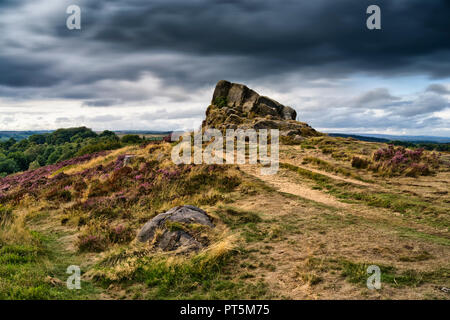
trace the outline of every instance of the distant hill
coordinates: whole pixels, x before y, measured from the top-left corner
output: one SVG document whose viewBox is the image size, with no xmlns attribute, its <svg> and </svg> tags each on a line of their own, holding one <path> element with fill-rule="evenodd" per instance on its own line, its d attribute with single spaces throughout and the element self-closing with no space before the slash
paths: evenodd
<svg viewBox="0 0 450 320">
<path fill-rule="evenodd" d="M 48 134 L 53 132 L 56 130 L 39 130 L 35 131 L 31 130 L 24 131 L 0 131 L 0 141 L 4 141 L 8 140 L 12 138 L 18 141 L 25 139 L 33 135 L 38 134 Z M 172 132 L 170 131 L 164 131 L 142 130 L 114 130 L 114 132 L 119 135 L 130 134 L 156 135 L 166 135 Z M 103 131 L 97 131 L 97 133 L 101 133 Z"/>
<path fill-rule="evenodd" d="M 415 143 L 450 143 L 450 137 L 425 136 L 416 136 L 398 135 L 376 134 L 367 134 L 361 133 L 355 134 L 333 133 L 328 133 L 329 136 L 340 137 L 349 137 L 357 139 L 362 141 L 377 142 L 387 142 L 395 140 L 398 141 L 405 141 Z"/>
<path fill-rule="evenodd" d="M 336 137 L 353 138 L 361 141 L 376 142 L 388 143 L 391 140 L 387 139 L 373 137 L 370 137 L 358 135 L 349 134 L 333 133 L 328 133 L 329 136 Z"/>
<path fill-rule="evenodd" d="M 148 134 L 157 135 L 166 135 L 172 132 L 173 131 L 161 131 L 143 130 L 115 130 L 113 131 L 117 134 L 139 134 L 150 135 Z"/>
<path fill-rule="evenodd" d="M 386 143 L 405 147 L 410 148 L 422 148 L 427 150 L 444 151 L 450 151 L 450 138 L 441 137 L 421 136 L 400 136 L 380 135 L 376 135 L 384 137 L 384 138 L 372 136 L 364 135 L 349 134 L 335 133 L 330 133 L 327 135 L 334 137 L 338 137 L 351 138 L 362 141 L 373 142 Z M 419 140 L 422 138 L 424 140 Z M 388 138 L 392 137 L 392 139 Z"/>
<path fill-rule="evenodd" d="M 42 130 L 40 131 L 0 131 L 0 141 L 3 141 L 8 140 L 11 138 L 16 139 L 14 140 L 19 141 L 27 138 L 32 135 L 37 134 L 41 134 L 50 133 L 54 130 Z"/>
</svg>

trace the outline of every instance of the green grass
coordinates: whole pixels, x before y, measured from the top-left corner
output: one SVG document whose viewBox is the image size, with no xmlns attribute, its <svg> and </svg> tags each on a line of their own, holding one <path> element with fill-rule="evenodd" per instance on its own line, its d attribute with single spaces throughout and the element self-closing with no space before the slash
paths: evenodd
<svg viewBox="0 0 450 320">
<path fill-rule="evenodd" d="M 443 245 L 450 246 L 450 239 L 439 236 L 426 233 L 415 230 L 410 228 L 404 227 L 398 227 L 397 230 L 398 231 L 400 236 L 405 237 L 424 240 L 427 241 Z"/>
<path fill-rule="evenodd" d="M 259 214 L 255 212 L 249 211 L 240 210 L 232 207 L 226 206 L 221 206 L 216 210 L 216 214 L 220 217 L 222 221 L 232 229 L 235 229 L 241 226 L 249 224 L 254 224 L 262 221 L 262 220 Z"/>
<path fill-rule="evenodd" d="M 102 283 L 105 288 L 114 283 L 125 288 L 129 288 L 136 284 L 143 284 L 144 288 L 137 289 L 142 292 L 135 297 L 146 299 L 233 299 L 239 298 L 244 299 L 255 299 L 268 297 L 267 287 L 262 281 L 245 281 L 248 277 L 242 275 L 246 274 L 238 266 L 238 261 L 242 259 L 241 253 L 235 250 L 231 250 L 218 255 L 213 255 L 206 253 L 201 253 L 176 261 L 171 260 L 167 257 L 154 255 L 142 257 L 137 262 L 137 266 L 124 278 L 108 279 L 97 275 L 96 279 Z M 100 264 L 96 267 L 105 275 L 109 274 L 108 267 Z"/>
<path fill-rule="evenodd" d="M 70 254 L 61 251 L 55 238 L 45 236 L 36 232 L 32 232 L 35 240 L 33 244 L 0 244 L 0 299 L 26 300 L 59 299 L 82 299 L 90 297 L 95 293 L 95 289 L 88 283 L 82 281 L 81 290 L 71 290 L 67 289 L 65 281 L 69 275 L 65 273 L 68 266 L 73 264 L 78 265 L 81 261 L 78 259 L 73 259 Z M 57 278 L 63 282 L 61 284 L 53 285 L 47 280 L 47 277 Z"/>
<path fill-rule="evenodd" d="M 301 176 L 312 180 L 319 184 L 319 185 L 328 184 L 333 182 L 333 179 L 330 178 L 324 175 L 317 173 L 311 171 L 291 164 L 285 163 L 280 163 L 280 167 L 283 168 L 288 169 L 294 172 L 295 172 Z"/>
<path fill-rule="evenodd" d="M 388 284 L 394 287 L 416 287 L 422 284 L 438 282 L 448 277 L 450 270 L 443 268 L 429 272 L 421 272 L 413 270 L 398 271 L 394 266 L 389 266 L 379 265 L 375 263 L 356 263 L 345 260 L 341 260 L 340 263 L 342 274 L 350 283 L 357 283 L 365 285 L 368 277 L 367 270 L 368 266 L 373 264 L 380 266 L 381 276 L 381 284 Z"/>
<path fill-rule="evenodd" d="M 362 181 L 369 182 L 373 182 L 373 181 L 365 179 L 351 171 L 351 170 L 332 164 L 324 160 L 314 157 L 307 157 L 303 158 L 303 163 L 306 164 L 312 164 L 318 167 L 318 168 L 328 172 L 340 174 L 349 177 Z"/>
<path fill-rule="evenodd" d="M 230 259 L 227 258 L 213 263 L 209 262 L 205 263 L 200 259 L 194 259 L 187 263 L 176 265 L 169 265 L 163 260 L 148 261 L 145 267 L 141 268 L 136 275 L 136 280 L 144 282 L 150 289 L 146 296 L 147 299 L 228 299 L 238 296 L 242 296 L 245 291 L 253 291 L 255 288 L 245 288 L 244 284 L 234 281 L 232 275 L 227 275 L 224 268 Z M 261 286 L 258 291 L 264 291 Z M 254 296 L 260 296 L 256 292 Z"/>
<path fill-rule="evenodd" d="M 426 272 L 413 270 L 403 270 L 401 271 L 394 267 L 381 264 L 375 262 L 371 263 L 365 262 L 356 262 L 350 261 L 344 258 L 332 259 L 320 259 L 312 257 L 308 259 L 307 267 L 310 272 L 314 271 L 318 273 L 331 272 L 331 273 L 338 272 L 350 283 L 366 286 L 367 280 L 370 276 L 367 272 L 367 268 L 371 265 L 375 265 L 379 267 L 381 272 L 381 282 L 382 286 L 387 284 L 393 287 L 399 288 L 404 287 L 417 287 L 423 284 L 428 283 L 443 285 L 448 285 L 450 273 L 450 269 L 440 267 L 435 270 Z"/>
<path fill-rule="evenodd" d="M 369 206 L 380 208 L 385 208 L 402 214 L 406 216 L 419 217 L 421 221 L 435 227 L 450 229 L 450 224 L 446 216 L 447 216 L 445 209 L 434 206 L 418 198 L 410 196 L 406 197 L 402 195 L 392 193 L 367 191 L 363 192 L 345 191 L 338 188 L 334 187 L 328 189 L 330 194 L 331 194 L 342 200 L 352 200 L 358 202 L 362 202 Z"/>
<path fill-rule="evenodd" d="M 252 242 L 261 241 L 265 240 L 268 235 L 261 229 L 259 223 L 263 221 L 259 213 L 254 212 L 250 211 L 240 210 L 232 207 L 226 206 L 220 206 L 216 211 L 216 213 L 225 224 L 233 230 L 240 229 L 242 235 L 247 242 Z"/>
</svg>

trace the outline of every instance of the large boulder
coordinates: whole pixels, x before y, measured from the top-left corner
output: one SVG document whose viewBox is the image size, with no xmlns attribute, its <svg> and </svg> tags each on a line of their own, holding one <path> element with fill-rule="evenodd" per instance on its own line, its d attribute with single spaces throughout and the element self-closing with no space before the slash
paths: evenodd
<svg viewBox="0 0 450 320">
<path fill-rule="evenodd" d="M 296 141 L 300 141 L 302 137 L 323 135 L 305 123 L 296 121 L 297 115 L 296 111 L 289 106 L 285 106 L 274 100 L 268 97 L 259 95 L 258 93 L 244 85 L 221 80 L 217 84 L 212 99 L 211 105 L 207 108 L 206 117 L 202 125 L 203 129 L 215 128 L 223 131 L 227 129 L 279 129 L 282 142 L 286 141 L 293 142 L 292 137 L 297 136 Z"/>
<path fill-rule="evenodd" d="M 274 100 L 264 96 L 261 96 L 253 90 L 242 84 L 232 83 L 222 80 L 217 83 L 213 96 L 212 105 L 219 104 L 219 101 L 227 106 L 238 110 L 247 113 L 251 112 L 258 116 L 263 117 L 270 115 L 280 119 L 291 120 L 295 120 L 297 115 L 295 110 L 290 107 L 286 107 Z"/>
<path fill-rule="evenodd" d="M 166 251 L 170 251 L 179 249 L 186 251 L 198 250 L 204 247 L 205 243 L 204 239 L 200 239 L 191 232 L 189 227 L 193 225 L 197 225 L 213 228 L 214 226 L 206 212 L 197 207 L 189 205 L 173 207 L 168 211 L 158 215 L 146 223 L 138 233 L 137 240 L 141 242 L 151 242 L 155 247 Z"/>
</svg>

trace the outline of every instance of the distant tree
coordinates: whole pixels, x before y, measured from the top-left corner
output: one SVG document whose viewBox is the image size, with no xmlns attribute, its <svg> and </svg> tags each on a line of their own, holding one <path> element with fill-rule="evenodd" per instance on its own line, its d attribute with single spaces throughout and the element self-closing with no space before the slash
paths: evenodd
<svg viewBox="0 0 450 320">
<path fill-rule="evenodd" d="M 3 176 L 20 171 L 24 171 L 30 169 L 35 169 L 39 167 L 52 164 L 80 155 L 106 150 L 111 150 L 119 148 L 126 144 L 137 144 L 143 141 L 138 135 L 130 135 L 124 136 L 122 142 L 116 134 L 112 131 L 106 130 L 98 135 L 90 129 L 83 127 L 75 128 L 59 129 L 51 133 L 37 134 L 30 133 L 18 142 L 13 138 L 0 141 L 0 160 L 1 166 L 0 175 Z"/>
<path fill-rule="evenodd" d="M 30 170 L 34 170 L 39 168 L 40 167 L 41 167 L 40 163 L 36 160 L 32 162 L 31 162 L 28 169 Z"/>
<path fill-rule="evenodd" d="M 44 152 L 43 155 L 43 157 L 47 160 L 50 155 L 51 154 L 55 151 L 55 147 L 53 146 L 48 146 Z"/>
<path fill-rule="evenodd" d="M 142 139 L 137 135 L 127 134 L 129 135 L 125 135 L 121 138 L 121 142 L 127 144 L 136 144 L 142 142 Z"/>
<path fill-rule="evenodd" d="M 24 152 L 24 154 L 27 158 L 28 162 L 30 162 L 30 163 L 37 159 L 38 156 L 44 153 L 47 147 L 46 145 L 42 144 L 39 145 L 37 144 L 32 143 Z"/>
<path fill-rule="evenodd" d="M 22 151 L 28 148 L 28 147 L 30 143 L 27 139 L 25 139 L 18 142 L 17 142 L 9 148 L 9 151 L 12 152 L 18 151 Z"/>
<path fill-rule="evenodd" d="M 79 138 L 83 138 L 97 137 L 97 134 L 90 129 L 83 127 L 77 128 L 59 129 L 47 136 L 46 141 L 48 144 L 57 145 L 77 140 Z"/>
<path fill-rule="evenodd" d="M 8 158 L 14 160 L 14 161 L 17 165 L 19 168 L 19 170 L 23 171 L 27 170 L 29 166 L 29 162 L 27 158 L 24 154 L 23 152 L 17 151 L 15 152 L 13 152 L 8 155 Z"/>
<path fill-rule="evenodd" d="M 14 138 L 11 138 L 6 141 L 1 144 L 3 144 L 3 148 L 7 150 L 17 142 Z"/>
<path fill-rule="evenodd" d="M 51 154 L 49 156 L 46 163 L 48 165 L 56 163 L 61 156 L 61 150 L 58 148 Z"/>
<path fill-rule="evenodd" d="M 45 134 L 36 134 L 31 136 L 27 139 L 31 142 L 37 144 L 44 144 L 46 142 L 46 138 L 48 135 L 49 134 L 43 135 Z"/>
<path fill-rule="evenodd" d="M 39 155 L 36 160 L 39 164 L 40 166 L 44 166 L 45 165 L 47 160 L 43 155 Z"/>
<path fill-rule="evenodd" d="M 89 154 L 97 152 L 104 150 L 113 150 L 121 147 L 122 145 L 117 141 L 111 140 L 107 140 L 101 142 L 88 144 L 79 150 L 76 154 L 76 156 L 80 156 L 82 155 Z"/>
<path fill-rule="evenodd" d="M 4 173 L 9 174 L 16 172 L 20 170 L 18 166 L 14 160 L 12 159 L 3 159 L 5 160 L 0 160 L 0 173 Z"/>
<path fill-rule="evenodd" d="M 118 139 L 117 135 L 114 132 L 107 130 L 103 131 L 99 136 L 100 137 L 105 137 L 114 139 Z"/>
</svg>

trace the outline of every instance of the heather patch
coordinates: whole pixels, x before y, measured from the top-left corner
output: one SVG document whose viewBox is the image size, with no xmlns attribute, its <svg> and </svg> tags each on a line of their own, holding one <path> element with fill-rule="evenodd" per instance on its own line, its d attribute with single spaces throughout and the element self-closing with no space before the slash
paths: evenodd
<svg viewBox="0 0 450 320">
<path fill-rule="evenodd" d="M 387 175 L 397 175 L 397 174 L 415 177 L 422 175 L 428 175 L 432 173 L 434 169 L 439 169 L 439 154 L 435 153 L 425 153 L 423 148 L 412 150 L 406 149 L 403 147 L 395 147 L 391 144 L 386 148 L 379 148 L 373 155 L 373 163 L 368 167 L 372 170 Z"/>
<path fill-rule="evenodd" d="M 64 189 L 68 185 L 69 185 L 73 178 L 61 172 L 55 175 L 53 174 L 57 171 L 65 167 L 84 163 L 94 158 L 105 155 L 105 151 L 82 156 L 68 160 L 52 165 L 47 166 L 34 170 L 30 170 L 20 174 L 12 175 L 0 178 L 0 192 L 2 195 L 0 198 L 0 202 L 4 203 L 11 200 L 16 203 L 22 199 L 25 194 L 36 196 L 44 189 L 51 187 Z M 66 193 L 65 198 L 69 195 Z M 57 193 L 55 190 L 53 193 Z"/>
</svg>

